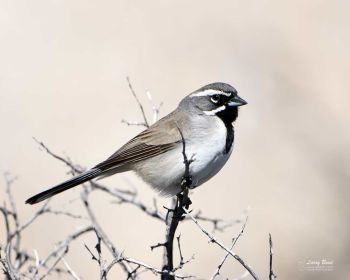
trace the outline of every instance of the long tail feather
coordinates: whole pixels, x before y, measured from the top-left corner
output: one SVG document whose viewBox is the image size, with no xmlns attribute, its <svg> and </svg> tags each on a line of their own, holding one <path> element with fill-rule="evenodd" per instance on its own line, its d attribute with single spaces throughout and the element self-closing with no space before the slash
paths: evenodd
<svg viewBox="0 0 350 280">
<path fill-rule="evenodd" d="M 74 187 L 92 179 L 100 175 L 101 174 L 101 170 L 96 168 L 92 168 L 94 169 L 89 170 L 70 179 L 60 184 L 40 193 L 35 195 L 31 198 L 27 199 L 25 203 L 30 204 L 35 204 L 42 201 L 47 199 L 57 194 Z"/>
</svg>

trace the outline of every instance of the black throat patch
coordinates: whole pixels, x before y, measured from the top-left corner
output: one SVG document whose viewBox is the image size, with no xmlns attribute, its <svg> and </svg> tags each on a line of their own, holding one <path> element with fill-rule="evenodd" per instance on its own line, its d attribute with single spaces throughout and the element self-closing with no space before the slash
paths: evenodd
<svg viewBox="0 0 350 280">
<path fill-rule="evenodd" d="M 227 131 L 226 141 L 225 150 L 225 154 L 227 154 L 231 149 L 234 139 L 234 129 L 232 124 L 231 123 L 229 124 L 225 123 L 225 124 Z"/>
<path fill-rule="evenodd" d="M 226 109 L 217 113 L 217 116 L 222 120 L 225 125 L 227 133 L 226 136 L 226 143 L 224 152 L 227 153 L 230 151 L 234 140 L 234 129 L 232 123 L 237 119 L 238 115 L 238 108 L 236 107 L 226 107 Z"/>
</svg>

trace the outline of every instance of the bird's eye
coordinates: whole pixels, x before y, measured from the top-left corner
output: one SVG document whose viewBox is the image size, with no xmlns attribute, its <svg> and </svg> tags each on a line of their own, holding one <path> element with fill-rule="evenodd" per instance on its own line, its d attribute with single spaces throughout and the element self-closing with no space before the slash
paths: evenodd
<svg viewBox="0 0 350 280">
<path fill-rule="evenodd" d="M 211 97 L 211 101 L 214 103 L 218 103 L 220 100 L 220 95 L 216 94 Z"/>
</svg>

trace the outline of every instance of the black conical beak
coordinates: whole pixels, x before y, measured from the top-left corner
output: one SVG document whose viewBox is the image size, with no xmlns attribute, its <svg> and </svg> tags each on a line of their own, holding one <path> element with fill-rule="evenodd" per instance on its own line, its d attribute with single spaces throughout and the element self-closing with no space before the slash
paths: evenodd
<svg viewBox="0 0 350 280">
<path fill-rule="evenodd" d="M 230 106 L 236 107 L 246 105 L 247 103 L 246 101 L 237 95 L 233 97 L 228 103 L 229 107 Z"/>
</svg>

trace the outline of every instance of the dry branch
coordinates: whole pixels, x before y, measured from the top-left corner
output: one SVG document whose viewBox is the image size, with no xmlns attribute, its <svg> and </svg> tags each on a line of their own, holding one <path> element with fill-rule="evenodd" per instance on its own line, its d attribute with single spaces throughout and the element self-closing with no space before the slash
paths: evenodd
<svg viewBox="0 0 350 280">
<path fill-rule="evenodd" d="M 219 247 L 225 251 L 239 262 L 249 273 L 255 280 L 257 280 L 259 279 L 255 272 L 254 272 L 246 262 L 244 262 L 240 256 L 233 252 L 222 244 L 222 242 L 220 241 L 206 230 L 191 214 L 187 209 L 183 208 L 186 213 L 197 226 L 209 239 L 211 243 L 217 244 Z"/>
<path fill-rule="evenodd" d="M 273 280 L 277 278 L 278 277 L 274 274 L 273 269 L 273 246 L 271 234 L 269 232 L 269 249 L 270 247 L 269 256 L 270 254 L 269 263 L 269 280 Z"/>
<path fill-rule="evenodd" d="M 218 275 L 219 277 L 220 271 L 223 265 L 226 261 L 230 254 L 227 251 L 224 257 L 218 266 L 216 270 L 210 279 L 210 280 L 214 280 Z M 231 245 L 229 249 L 231 252 L 233 248 L 234 247 L 238 240 L 242 235 L 244 231 L 248 218 L 249 217 L 247 217 L 243 225 L 241 230 L 235 239 L 234 237 Z"/>
</svg>

